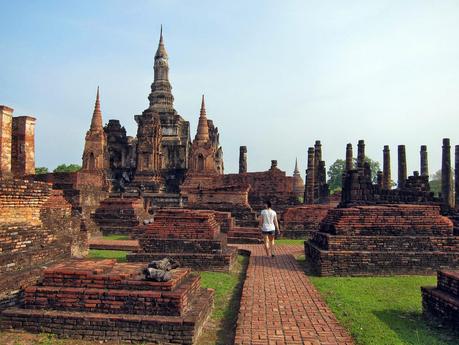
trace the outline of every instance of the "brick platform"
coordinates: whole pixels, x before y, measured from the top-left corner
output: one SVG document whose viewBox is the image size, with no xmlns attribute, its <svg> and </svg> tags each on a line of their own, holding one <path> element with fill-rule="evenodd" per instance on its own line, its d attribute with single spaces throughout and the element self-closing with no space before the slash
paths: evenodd
<svg viewBox="0 0 459 345">
<path fill-rule="evenodd" d="M 262 243 L 262 237 L 260 229 L 257 227 L 233 227 L 229 233 L 228 231 L 228 243 L 237 244 L 253 244 Z"/>
<path fill-rule="evenodd" d="M 100 228 L 103 235 L 118 234 L 130 235 L 133 228 L 141 224 L 143 220 L 152 217 L 144 210 L 143 201 L 139 198 L 125 198 L 111 197 L 103 201 L 102 201 L 92 216 L 95 222 Z"/>
<path fill-rule="evenodd" d="M 241 299 L 236 331 L 235 345 L 317 345 L 321 344 L 334 345 L 349 345 L 353 344 L 352 338 L 338 322 L 306 275 L 292 254 L 301 253 L 302 247 L 293 245 L 276 247 L 276 258 L 266 257 L 262 245 L 243 245 L 238 247 L 251 252 L 250 259 Z"/>
<path fill-rule="evenodd" d="M 1 329 L 22 329 L 33 333 L 45 332 L 75 339 L 145 341 L 166 344 L 193 344 L 211 310 L 213 302 L 213 290 L 200 288 L 200 275 L 191 273 L 189 269 L 179 269 L 172 271 L 172 279 L 167 282 L 155 282 L 143 280 L 142 271 L 146 264 L 139 263 L 118 263 L 114 260 L 73 260 L 54 266 L 45 271 L 40 283 L 25 290 L 23 306 L 6 309 L 1 315 Z"/>
<path fill-rule="evenodd" d="M 131 262 L 145 262 L 160 259 L 167 256 L 179 261 L 182 266 L 200 270 L 229 271 L 236 259 L 237 249 L 228 247 L 226 234 L 220 233 L 220 226 L 216 219 L 213 211 L 192 210 L 184 209 L 164 209 L 156 212 L 153 223 L 140 226 L 135 230 L 139 237 L 140 250 L 127 255 L 127 259 Z"/>
<path fill-rule="evenodd" d="M 281 222 L 283 231 L 282 232 L 283 237 L 297 239 L 307 239 L 311 237 L 313 233 L 318 231 L 320 226 L 321 221 L 325 218 L 329 210 L 337 206 L 334 204 L 326 204 L 322 205 L 318 204 L 319 205 L 306 205 L 298 206 L 286 209 L 282 216 Z"/>
<path fill-rule="evenodd" d="M 441 268 L 456 267 L 459 263 L 459 237 L 454 236 L 452 223 L 448 218 L 441 216 L 439 207 L 423 205 L 383 205 L 379 206 L 364 206 L 334 209 L 330 211 L 322 223 L 320 231 L 314 234 L 311 240 L 305 243 L 305 254 L 311 258 L 313 267 L 318 275 L 377 275 L 400 274 L 431 274 Z"/>
<path fill-rule="evenodd" d="M 421 287 L 422 295 L 423 314 L 426 318 L 431 319 L 438 320 L 449 325 L 456 330 L 459 330 L 459 271 L 438 271 L 437 276 L 437 287 Z"/>
</svg>

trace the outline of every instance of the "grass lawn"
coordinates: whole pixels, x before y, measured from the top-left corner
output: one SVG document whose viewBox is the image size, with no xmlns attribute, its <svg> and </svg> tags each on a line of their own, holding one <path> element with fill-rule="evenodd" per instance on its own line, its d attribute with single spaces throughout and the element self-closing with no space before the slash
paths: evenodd
<svg viewBox="0 0 459 345">
<path fill-rule="evenodd" d="M 108 240 L 128 240 L 130 239 L 128 235 L 117 234 L 113 234 L 111 235 L 107 235 L 102 237 L 103 239 Z"/>
<path fill-rule="evenodd" d="M 228 345 L 233 344 L 236 323 L 239 307 L 239 302 L 246 269 L 248 262 L 248 257 L 239 255 L 237 262 L 231 272 L 227 273 L 219 272 L 201 272 L 201 283 L 203 287 L 215 289 L 215 303 L 213 311 L 198 340 L 197 345 Z M 0 345 L 91 345 L 100 342 L 66 339 L 59 339 L 52 335 L 42 334 L 17 333 L 3 332 L 0 331 Z M 89 258 L 100 259 L 114 258 L 121 262 L 126 261 L 127 251 L 105 250 L 90 250 Z M 118 342 L 103 342 L 107 345 L 118 344 Z"/>
<path fill-rule="evenodd" d="M 93 259 L 117 259 L 118 262 L 126 262 L 127 251 L 115 250 L 108 250 L 90 249 L 88 258 Z"/>
<path fill-rule="evenodd" d="M 421 295 L 420 286 L 436 285 L 436 276 L 399 276 L 377 277 L 317 277 L 311 276 L 310 278 L 338 319 L 350 332 L 358 345 L 399 345 L 403 344 L 428 345 L 459 345 L 459 337 L 455 336 L 446 330 L 430 325 L 422 318 Z M 304 262 L 304 257 L 299 259 Z"/>
<path fill-rule="evenodd" d="M 280 245 L 284 244 L 289 245 L 299 245 L 303 246 L 305 240 L 303 239 L 279 239 L 275 241 L 275 243 Z"/>
</svg>

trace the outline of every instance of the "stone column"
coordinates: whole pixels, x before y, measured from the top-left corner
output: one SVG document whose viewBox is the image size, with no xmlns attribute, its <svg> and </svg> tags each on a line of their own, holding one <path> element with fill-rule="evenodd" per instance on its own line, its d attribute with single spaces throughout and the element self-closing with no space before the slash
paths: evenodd
<svg viewBox="0 0 459 345">
<path fill-rule="evenodd" d="M 420 170 L 421 176 L 429 176 L 428 167 L 428 160 L 427 147 L 426 145 L 422 145 L 420 148 Z"/>
<path fill-rule="evenodd" d="M 459 206 L 459 145 L 456 145 L 455 148 L 455 205 L 456 207 Z"/>
<path fill-rule="evenodd" d="M 308 148 L 308 161 L 306 173 L 306 181 L 305 194 L 304 203 L 309 204 L 315 203 L 314 202 L 314 191 L 315 187 L 314 174 L 314 151 L 315 151 L 313 147 L 309 147 L 311 148 Z"/>
<path fill-rule="evenodd" d="M 239 163 L 239 173 L 246 173 L 247 171 L 247 147 L 245 146 L 240 146 Z"/>
<path fill-rule="evenodd" d="M 322 147 L 320 140 L 316 140 L 315 142 L 314 149 L 314 200 L 315 200 L 320 197 L 319 196 L 320 185 L 319 174 L 319 165 L 322 158 L 322 154 L 321 145 Z"/>
<path fill-rule="evenodd" d="M 390 153 L 390 149 L 388 145 L 385 145 L 383 151 L 383 163 L 382 184 L 382 189 L 386 190 L 390 190 L 392 188 L 391 181 L 391 170 Z"/>
<path fill-rule="evenodd" d="M 383 185 L 385 181 L 384 180 L 384 176 L 382 171 L 378 171 L 377 174 L 377 185 L 379 189 L 383 189 L 384 187 Z"/>
<path fill-rule="evenodd" d="M 406 151 L 405 146 L 406 145 L 399 145 L 398 148 L 398 188 L 403 188 L 405 185 L 407 177 Z"/>
<path fill-rule="evenodd" d="M 13 109 L 3 105 L 0 105 L 0 177 L 11 177 L 11 162 L 12 140 L 12 119 Z"/>
<path fill-rule="evenodd" d="M 353 150 L 351 142 L 346 145 L 346 157 L 345 172 L 346 172 L 353 169 Z"/>
<path fill-rule="evenodd" d="M 365 145 L 364 140 L 359 140 L 358 143 L 357 163 L 357 169 L 362 169 L 364 165 L 365 157 Z"/>
<path fill-rule="evenodd" d="M 20 178 L 29 175 L 35 174 L 35 144 L 34 135 L 36 118 L 26 116 L 20 116 L 18 117 L 13 117 L 12 134 L 12 156 L 11 160 L 13 177 Z"/>
<path fill-rule="evenodd" d="M 451 165 L 450 142 L 450 138 L 443 138 L 442 155 L 442 175 L 441 188 L 443 204 L 446 206 L 451 208 L 454 207 L 454 201 L 453 190 Z"/>
</svg>

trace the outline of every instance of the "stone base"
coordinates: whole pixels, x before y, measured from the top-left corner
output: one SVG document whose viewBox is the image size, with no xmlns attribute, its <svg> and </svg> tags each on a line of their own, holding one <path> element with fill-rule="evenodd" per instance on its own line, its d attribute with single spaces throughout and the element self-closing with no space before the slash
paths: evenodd
<svg viewBox="0 0 459 345">
<path fill-rule="evenodd" d="M 256 227 L 233 227 L 228 233 L 228 243 L 237 244 L 255 244 L 262 243 L 263 239 L 260 230 Z"/>
<path fill-rule="evenodd" d="M 383 275 L 393 275 L 416 274 L 427 275 L 435 273 L 438 269 L 448 267 L 454 268 L 459 266 L 459 252 L 423 251 L 380 251 L 326 250 L 320 248 L 314 243 L 305 241 L 305 255 L 310 258 L 312 267 L 315 274 L 322 276 L 360 276 Z"/>
<path fill-rule="evenodd" d="M 451 272 L 439 271 L 437 276 L 438 278 L 437 287 L 421 287 L 422 295 L 423 314 L 427 319 L 431 319 L 450 325 L 454 330 L 459 330 L 459 272 Z"/>
<path fill-rule="evenodd" d="M 56 310 L 32 310 L 16 308 L 9 308 L 0 315 L 0 325 L 2 330 L 10 330 L 19 329 L 34 333 L 51 333 L 63 338 L 91 340 L 118 340 L 136 342 L 149 342 L 163 345 L 184 344 L 191 345 L 195 343 L 207 318 L 210 314 L 213 304 L 213 291 L 207 289 L 202 291 L 195 298 L 189 311 L 183 316 L 165 316 L 93 313 L 83 312 L 72 312 Z"/>
<path fill-rule="evenodd" d="M 128 253 L 127 258 L 128 262 L 148 262 L 162 259 L 166 257 L 179 261 L 182 267 L 188 267 L 200 271 L 217 271 L 226 272 L 230 271 L 237 259 L 237 248 L 227 247 L 224 252 L 220 254 L 202 253 L 158 253 L 140 252 Z"/>
</svg>

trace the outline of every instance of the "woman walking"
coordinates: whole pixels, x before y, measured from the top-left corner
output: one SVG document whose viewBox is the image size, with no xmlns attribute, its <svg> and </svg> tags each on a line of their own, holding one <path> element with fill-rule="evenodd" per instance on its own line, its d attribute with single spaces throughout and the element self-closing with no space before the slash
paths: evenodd
<svg viewBox="0 0 459 345">
<path fill-rule="evenodd" d="M 275 235 L 276 231 L 279 231 L 279 226 L 276 212 L 271 208 L 272 206 L 270 201 L 266 201 L 264 210 L 262 210 L 259 219 L 259 225 L 263 235 L 264 245 L 266 252 L 267 256 L 271 256 L 274 257 L 274 243 Z"/>
</svg>

